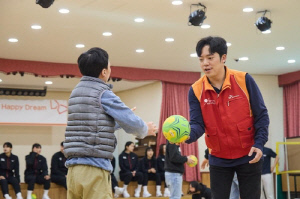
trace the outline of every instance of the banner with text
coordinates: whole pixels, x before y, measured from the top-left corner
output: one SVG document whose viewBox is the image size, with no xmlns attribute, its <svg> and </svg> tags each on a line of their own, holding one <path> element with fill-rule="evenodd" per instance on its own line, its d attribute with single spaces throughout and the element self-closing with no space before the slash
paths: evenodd
<svg viewBox="0 0 300 199">
<path fill-rule="evenodd" d="M 23 125 L 49 125 L 47 126 L 56 125 L 66 125 L 67 121 L 67 117 L 68 109 L 66 100 L 16 100 L 0 99 L 0 125 L 12 125 L 16 124 Z"/>
</svg>

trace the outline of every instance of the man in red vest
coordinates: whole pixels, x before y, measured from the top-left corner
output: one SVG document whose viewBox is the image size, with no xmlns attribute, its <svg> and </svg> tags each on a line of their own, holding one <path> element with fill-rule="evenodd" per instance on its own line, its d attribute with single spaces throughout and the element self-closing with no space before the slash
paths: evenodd
<svg viewBox="0 0 300 199">
<path fill-rule="evenodd" d="M 268 131 L 269 121 L 268 112 L 259 89 L 253 78 L 245 72 L 236 71 L 230 69 L 225 66 L 227 55 L 227 47 L 226 42 L 223 38 L 217 37 L 207 37 L 200 40 L 197 45 L 196 49 L 200 62 L 200 66 L 205 75 L 193 84 L 189 92 L 190 118 L 191 131 L 190 138 L 186 143 L 192 143 L 205 133 L 205 139 L 207 147 L 211 150 L 209 155 L 210 175 L 212 193 L 213 199 L 228 199 L 230 194 L 230 189 L 235 171 L 238 177 L 241 199 L 259 199 L 261 188 L 262 151 L 264 145 L 268 139 Z"/>
</svg>

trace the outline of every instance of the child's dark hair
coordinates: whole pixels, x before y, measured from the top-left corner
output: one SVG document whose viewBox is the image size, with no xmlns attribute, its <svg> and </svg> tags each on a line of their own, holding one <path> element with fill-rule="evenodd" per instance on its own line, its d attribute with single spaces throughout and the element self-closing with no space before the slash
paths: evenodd
<svg viewBox="0 0 300 199">
<path fill-rule="evenodd" d="M 221 57 L 225 54 L 227 54 L 227 45 L 225 39 L 224 39 L 220 37 L 213 37 L 209 36 L 209 37 L 202 38 L 197 44 L 196 49 L 196 51 L 199 58 L 201 56 L 203 47 L 207 45 L 209 46 L 209 50 L 210 54 L 218 53 L 221 60 Z"/>
<path fill-rule="evenodd" d="M 32 149 L 33 151 L 33 148 L 41 148 L 41 145 L 37 143 L 35 143 L 34 145 L 33 143 Z"/>
<path fill-rule="evenodd" d="M 154 152 L 152 148 L 151 147 L 147 147 L 145 150 L 145 158 L 147 158 L 147 152 L 149 151 L 153 151 L 153 154 Z M 154 154 L 153 155 L 151 159 L 154 158 Z"/>
<path fill-rule="evenodd" d="M 100 48 L 94 47 L 96 48 L 92 48 L 86 52 L 82 53 L 79 57 L 77 61 L 81 74 L 85 76 L 89 76 L 93 77 L 98 78 L 100 74 L 104 68 L 107 69 L 108 67 L 108 61 L 109 57 L 107 52 L 104 50 Z"/>
<path fill-rule="evenodd" d="M 130 145 L 134 143 L 131 141 L 127 141 L 125 145 L 124 152 L 126 151 L 126 147 L 130 146 Z"/>
<path fill-rule="evenodd" d="M 3 145 L 3 149 L 6 145 L 6 147 L 11 148 L 12 148 L 12 144 L 9 142 L 5 142 Z"/>
</svg>

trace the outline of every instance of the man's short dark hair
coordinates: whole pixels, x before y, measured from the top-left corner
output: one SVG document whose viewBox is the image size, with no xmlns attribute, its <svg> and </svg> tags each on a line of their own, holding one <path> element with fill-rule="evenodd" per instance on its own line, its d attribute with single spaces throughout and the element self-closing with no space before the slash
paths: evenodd
<svg viewBox="0 0 300 199">
<path fill-rule="evenodd" d="M 203 47 L 207 45 L 209 46 L 209 50 L 210 54 L 218 53 L 220 57 L 220 58 L 225 54 L 227 54 L 227 45 L 225 39 L 224 39 L 220 37 L 213 37 L 209 36 L 209 37 L 202 38 L 197 44 L 196 49 L 196 51 L 199 58 L 201 56 Z"/>
<path fill-rule="evenodd" d="M 93 77 L 98 78 L 100 74 L 104 68 L 107 69 L 108 67 L 108 61 L 109 57 L 107 52 L 104 50 L 100 48 L 94 47 L 96 48 L 92 48 L 86 52 L 82 53 L 79 57 L 77 61 L 81 74 L 85 76 L 89 76 Z"/>
<path fill-rule="evenodd" d="M 61 142 L 61 147 L 63 147 L 64 141 Z"/>
<path fill-rule="evenodd" d="M 6 145 L 6 147 L 11 148 L 12 148 L 12 144 L 9 142 L 5 142 L 3 145 L 3 149 Z"/>
<path fill-rule="evenodd" d="M 32 149 L 33 151 L 33 148 L 41 148 L 41 145 L 39 143 L 35 143 L 34 145 L 33 143 Z"/>
</svg>

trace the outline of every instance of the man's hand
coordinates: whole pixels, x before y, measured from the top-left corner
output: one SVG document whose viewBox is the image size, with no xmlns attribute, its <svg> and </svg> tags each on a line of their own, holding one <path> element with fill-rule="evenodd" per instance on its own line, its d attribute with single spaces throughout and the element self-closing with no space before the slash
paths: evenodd
<svg viewBox="0 0 300 199">
<path fill-rule="evenodd" d="M 131 108 L 132 111 L 135 111 L 136 109 L 136 107 Z"/>
<path fill-rule="evenodd" d="M 1 181 L 3 179 L 4 181 L 5 177 L 4 176 L 0 176 Z"/>
<path fill-rule="evenodd" d="M 149 122 L 147 123 L 148 129 L 148 135 L 155 136 L 156 136 L 156 131 L 157 133 L 158 129 L 154 123 L 153 122 Z"/>
<path fill-rule="evenodd" d="M 136 172 L 137 171 L 133 171 L 131 172 L 133 176 L 134 177 L 136 173 Z"/>
<path fill-rule="evenodd" d="M 43 179 L 49 180 L 51 178 L 49 177 L 51 176 L 47 175 L 43 177 L 45 178 Z"/>
<path fill-rule="evenodd" d="M 206 169 L 204 168 L 209 166 L 209 160 L 205 158 L 202 162 L 201 165 L 201 169 Z"/>
<path fill-rule="evenodd" d="M 194 164 L 194 160 L 189 157 L 191 156 L 188 156 L 187 159 L 188 159 L 187 162 L 189 164 Z"/>
<path fill-rule="evenodd" d="M 249 160 L 249 164 L 252 164 L 257 162 L 261 159 L 262 155 L 262 151 L 258 148 L 254 147 L 252 147 L 248 155 L 248 156 L 252 156 L 253 152 L 256 152 L 256 154 L 255 158 L 250 161 Z"/>
<path fill-rule="evenodd" d="M 153 167 L 152 169 L 151 167 L 152 173 L 156 173 L 156 171 Z"/>
</svg>

